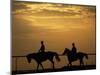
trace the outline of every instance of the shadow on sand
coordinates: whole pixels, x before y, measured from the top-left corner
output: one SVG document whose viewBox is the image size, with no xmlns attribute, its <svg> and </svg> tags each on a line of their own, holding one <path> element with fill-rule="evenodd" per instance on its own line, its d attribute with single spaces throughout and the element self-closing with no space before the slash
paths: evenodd
<svg viewBox="0 0 100 75">
<path fill-rule="evenodd" d="M 52 72 L 56 72 L 67 71 L 71 71 L 84 70 L 96 69 L 96 65 L 92 65 L 80 66 L 76 66 L 74 65 L 70 67 L 69 66 L 65 66 L 61 68 L 54 69 L 50 69 L 38 70 L 39 71 L 33 70 L 22 70 L 12 71 L 12 73 L 13 75 L 18 74 L 27 74 L 32 73 L 30 74 L 35 73 L 39 73 Z"/>
</svg>

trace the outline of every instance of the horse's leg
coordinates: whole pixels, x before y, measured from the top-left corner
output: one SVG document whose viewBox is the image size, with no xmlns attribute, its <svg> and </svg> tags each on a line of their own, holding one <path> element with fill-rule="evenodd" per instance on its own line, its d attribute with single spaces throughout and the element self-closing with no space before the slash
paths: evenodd
<svg viewBox="0 0 100 75">
<path fill-rule="evenodd" d="M 44 69 L 42 63 L 40 63 L 41 66 L 44 71 Z"/>
<path fill-rule="evenodd" d="M 72 62 L 69 60 L 68 66 L 72 66 Z"/>
<path fill-rule="evenodd" d="M 54 70 L 54 62 L 55 61 L 51 60 L 53 67 Z"/>
<path fill-rule="evenodd" d="M 67 66 L 70 66 L 70 62 L 68 62 Z"/>
<path fill-rule="evenodd" d="M 37 71 L 38 71 L 39 63 L 38 63 L 37 67 Z"/>
<path fill-rule="evenodd" d="M 69 66 L 72 66 L 72 62 L 68 63 L 71 65 Z"/>
<path fill-rule="evenodd" d="M 82 66 L 84 66 L 84 64 L 83 59 L 81 60 Z"/>
<path fill-rule="evenodd" d="M 80 60 L 80 67 L 81 65 L 81 58 Z"/>
<path fill-rule="evenodd" d="M 69 63 L 66 65 L 69 66 Z"/>
<path fill-rule="evenodd" d="M 84 62 L 82 60 L 82 64 L 84 67 Z"/>
<path fill-rule="evenodd" d="M 71 62 L 69 61 L 67 65 L 67 66 L 71 66 Z"/>
<path fill-rule="evenodd" d="M 84 65 L 83 60 L 84 59 L 80 59 L 80 66 L 83 66 Z"/>
</svg>

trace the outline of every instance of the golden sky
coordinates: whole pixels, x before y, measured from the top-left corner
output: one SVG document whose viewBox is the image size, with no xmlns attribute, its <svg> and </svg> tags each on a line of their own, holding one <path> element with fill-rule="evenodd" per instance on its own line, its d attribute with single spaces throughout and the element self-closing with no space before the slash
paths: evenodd
<svg viewBox="0 0 100 75">
<path fill-rule="evenodd" d="M 22 2 L 14 1 L 12 4 L 12 47 L 13 55 L 24 55 L 31 52 L 37 52 L 40 47 L 40 41 L 43 40 L 45 40 L 44 41 L 46 48 L 47 51 L 55 51 L 61 53 L 62 53 L 65 47 L 69 48 L 70 50 L 72 46 L 71 45 L 74 41 L 79 52 L 80 51 L 81 51 L 89 53 L 94 53 L 95 51 L 95 31 L 96 21 L 95 23 L 96 17 L 96 7 L 94 6 L 73 5 L 69 4 L 62 4 L 46 3 L 28 2 Z"/>
</svg>

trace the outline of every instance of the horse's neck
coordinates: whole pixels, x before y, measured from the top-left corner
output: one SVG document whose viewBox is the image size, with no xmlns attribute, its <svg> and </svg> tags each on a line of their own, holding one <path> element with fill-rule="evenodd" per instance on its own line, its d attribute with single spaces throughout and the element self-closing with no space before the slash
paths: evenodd
<svg viewBox="0 0 100 75">
<path fill-rule="evenodd" d="M 32 53 L 31 56 L 32 58 L 36 58 L 37 53 Z"/>
<path fill-rule="evenodd" d="M 73 52 L 70 51 L 65 52 L 69 55 Z"/>
</svg>

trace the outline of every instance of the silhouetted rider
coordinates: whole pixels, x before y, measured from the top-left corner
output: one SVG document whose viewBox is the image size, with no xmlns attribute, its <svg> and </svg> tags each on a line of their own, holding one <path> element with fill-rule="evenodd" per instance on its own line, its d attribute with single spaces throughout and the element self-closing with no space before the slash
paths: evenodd
<svg viewBox="0 0 100 75">
<path fill-rule="evenodd" d="M 75 56 L 77 52 L 77 50 L 75 46 L 75 43 L 72 43 L 72 52 L 73 56 Z"/>
<path fill-rule="evenodd" d="M 45 48 L 44 43 L 45 42 L 41 41 L 41 48 L 40 46 L 39 52 L 45 52 Z"/>
</svg>

